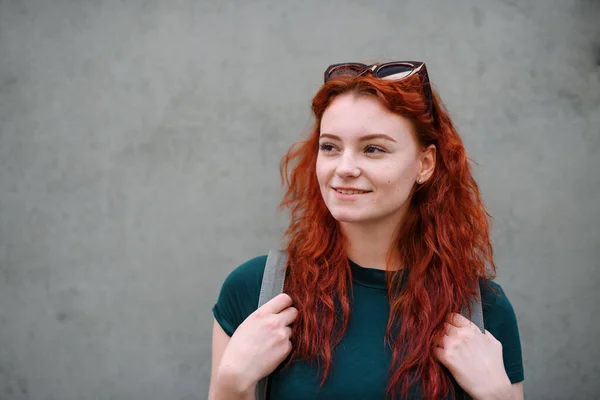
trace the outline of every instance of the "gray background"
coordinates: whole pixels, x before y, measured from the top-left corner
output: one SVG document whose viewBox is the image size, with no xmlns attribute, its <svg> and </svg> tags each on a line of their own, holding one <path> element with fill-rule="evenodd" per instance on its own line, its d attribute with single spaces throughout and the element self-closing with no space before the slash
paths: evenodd
<svg viewBox="0 0 600 400">
<path fill-rule="evenodd" d="M 600 2 L 589 0 L 288 1 L 178 0 L 162 1 L 0 0 L 0 399 L 82 400 L 86 399 L 205 399 L 210 375 L 211 309 L 223 279 L 237 265 L 276 246 L 287 215 L 274 213 L 280 196 L 278 163 L 287 148 L 310 128 L 309 104 L 327 65 L 339 61 L 413 59 L 426 61 L 433 81 L 452 114 L 475 165 L 475 172 L 493 217 L 498 276 L 518 314 L 525 361 L 525 392 L 528 399 L 591 399 L 600 397 L 599 291 L 600 193 Z"/>
</svg>

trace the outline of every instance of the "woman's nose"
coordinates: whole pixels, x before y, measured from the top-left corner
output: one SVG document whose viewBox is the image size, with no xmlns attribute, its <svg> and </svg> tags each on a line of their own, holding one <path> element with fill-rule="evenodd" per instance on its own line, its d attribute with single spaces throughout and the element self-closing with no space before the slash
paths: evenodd
<svg viewBox="0 0 600 400">
<path fill-rule="evenodd" d="M 336 169 L 336 173 L 340 176 L 345 177 L 355 177 L 360 175 L 360 168 L 353 155 L 349 153 L 345 153 L 339 158 L 339 162 Z"/>
</svg>

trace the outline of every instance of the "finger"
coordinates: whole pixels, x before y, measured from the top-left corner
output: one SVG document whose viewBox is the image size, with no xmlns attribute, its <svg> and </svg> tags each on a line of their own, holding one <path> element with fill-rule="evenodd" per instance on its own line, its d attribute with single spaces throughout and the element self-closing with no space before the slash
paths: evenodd
<svg viewBox="0 0 600 400">
<path fill-rule="evenodd" d="M 284 310 L 292 305 L 292 300 L 290 296 L 284 293 L 281 293 L 263 305 L 263 306 L 260 308 L 269 313 L 277 314 Z"/>
<path fill-rule="evenodd" d="M 460 329 L 453 325 L 448 323 L 448 324 L 445 325 L 445 335 L 448 336 L 454 336 L 458 335 Z"/>
<path fill-rule="evenodd" d="M 434 348 L 434 354 L 437 359 L 444 365 L 446 365 L 446 359 L 444 349 L 441 347 L 438 346 Z"/>
<path fill-rule="evenodd" d="M 286 346 L 285 353 L 286 357 L 290 354 L 292 349 L 293 349 L 293 345 L 291 341 L 289 339 L 286 344 Z"/>
<path fill-rule="evenodd" d="M 476 326 L 469 320 L 462 315 L 457 313 L 451 313 L 448 319 L 448 323 L 459 328 Z"/>
<path fill-rule="evenodd" d="M 289 307 L 282 311 L 278 314 L 282 319 L 285 325 L 289 325 L 294 322 L 298 315 L 298 310 L 293 307 Z"/>
</svg>

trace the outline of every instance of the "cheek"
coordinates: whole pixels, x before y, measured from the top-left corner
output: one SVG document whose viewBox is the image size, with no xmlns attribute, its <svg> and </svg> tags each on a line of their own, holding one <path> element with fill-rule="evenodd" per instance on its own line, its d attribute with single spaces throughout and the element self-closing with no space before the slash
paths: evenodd
<svg viewBox="0 0 600 400">
<path fill-rule="evenodd" d="M 326 164 L 321 160 L 317 159 L 315 171 L 316 171 L 316 175 L 319 185 L 321 186 L 327 183 L 328 179 L 327 175 L 327 171 Z"/>
<path fill-rule="evenodd" d="M 404 168 L 400 170 L 396 168 L 395 173 L 389 173 L 380 181 L 383 185 L 385 193 L 390 201 L 394 203 L 398 201 L 404 201 L 408 198 L 415 183 L 415 177 L 416 175 L 413 170 L 412 166 L 404 166 Z M 391 167 L 388 171 L 394 171 Z"/>
<path fill-rule="evenodd" d="M 416 169 L 413 164 L 396 165 L 386 168 L 385 182 L 388 187 L 396 191 L 404 191 L 405 188 L 411 188 L 415 182 L 416 178 Z"/>
</svg>

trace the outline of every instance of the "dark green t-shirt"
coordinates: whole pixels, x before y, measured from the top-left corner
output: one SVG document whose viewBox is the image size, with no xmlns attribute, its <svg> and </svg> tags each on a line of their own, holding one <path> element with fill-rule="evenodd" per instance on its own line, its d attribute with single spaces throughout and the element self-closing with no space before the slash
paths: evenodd
<svg viewBox="0 0 600 400">
<path fill-rule="evenodd" d="M 350 261 L 352 275 L 354 299 L 351 303 L 351 313 L 348 327 L 342 340 L 334 350 L 332 370 L 324 386 L 319 388 L 320 378 L 315 363 L 297 361 L 285 369 L 277 369 L 271 376 L 270 400 L 322 399 L 384 399 L 391 359 L 391 349 L 383 343 L 390 310 L 385 281 L 385 271 L 362 267 Z M 237 328 L 257 307 L 266 258 L 261 256 L 242 264 L 229 274 L 222 286 L 218 300 L 213 309 L 215 319 L 230 337 Z M 498 295 L 482 284 L 482 302 L 485 328 L 502 343 L 505 369 L 512 383 L 524 380 L 521 349 L 517 321 L 511 304 L 498 284 L 491 282 Z M 457 396 L 463 391 L 456 385 Z"/>
</svg>

